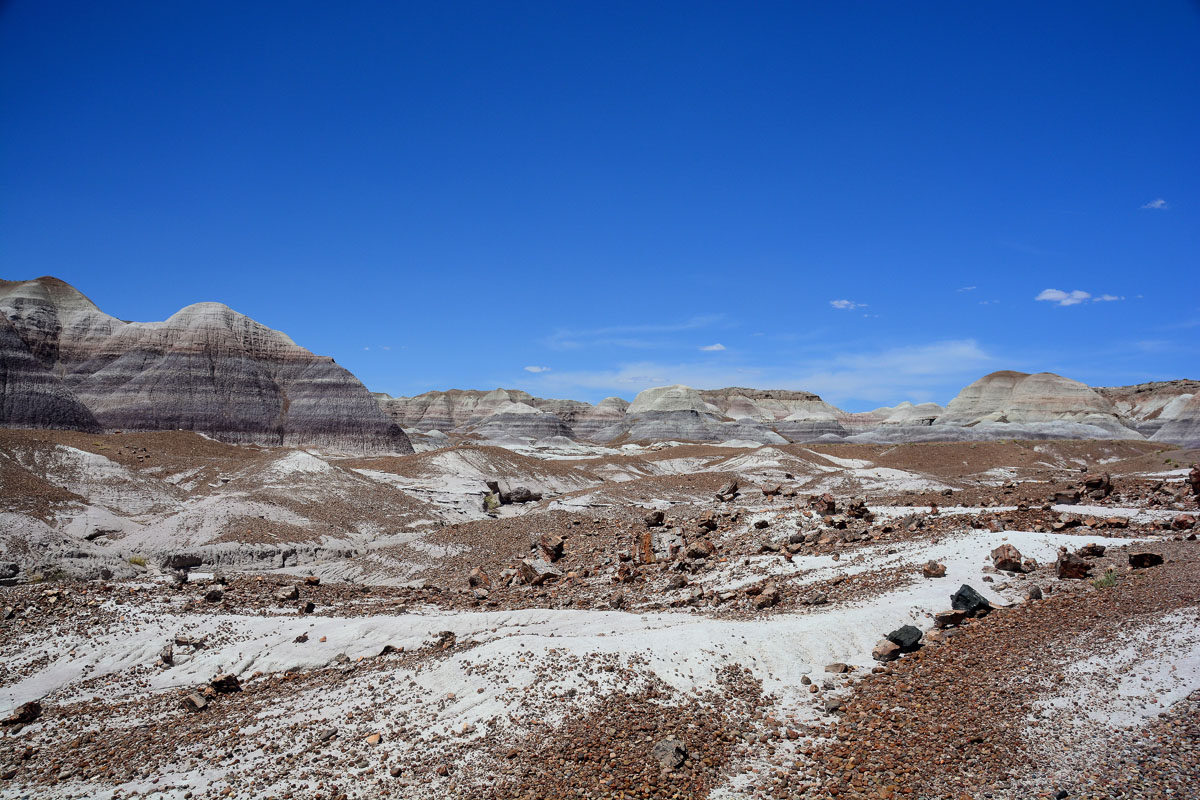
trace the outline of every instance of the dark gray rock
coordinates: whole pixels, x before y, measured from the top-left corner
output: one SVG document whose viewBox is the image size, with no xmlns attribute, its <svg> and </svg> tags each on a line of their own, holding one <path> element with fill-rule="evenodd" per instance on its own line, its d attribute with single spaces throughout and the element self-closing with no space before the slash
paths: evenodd
<svg viewBox="0 0 1200 800">
<path fill-rule="evenodd" d="M 887 634 L 886 639 L 899 647 L 902 652 L 910 652 L 916 649 L 919 645 L 923 635 L 922 631 L 914 626 L 910 625 L 906 625 Z"/>
<path fill-rule="evenodd" d="M 992 608 L 988 600 L 970 586 L 965 584 L 951 596 L 951 608 L 964 611 L 971 617 L 987 613 Z"/>
</svg>

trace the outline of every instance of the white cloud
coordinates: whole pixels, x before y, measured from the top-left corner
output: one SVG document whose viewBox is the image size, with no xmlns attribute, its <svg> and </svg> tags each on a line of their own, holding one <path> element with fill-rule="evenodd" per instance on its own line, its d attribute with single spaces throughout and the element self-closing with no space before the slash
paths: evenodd
<svg viewBox="0 0 1200 800">
<path fill-rule="evenodd" d="M 1061 306 L 1068 306 L 1080 304 L 1086 302 L 1103 302 L 1124 301 L 1125 297 L 1106 293 L 1096 296 L 1081 290 L 1075 290 L 1070 293 L 1055 289 L 1045 289 L 1034 300 L 1039 301 L 1049 301 Z"/>
<path fill-rule="evenodd" d="M 367 346 L 362 347 L 363 351 L 369 351 L 371 347 Z"/>
<path fill-rule="evenodd" d="M 1168 210 L 1170 207 L 1168 203 L 1162 198 L 1156 198 L 1156 199 L 1145 204 L 1140 208 L 1148 210 Z"/>
<path fill-rule="evenodd" d="M 725 351 L 727 348 L 723 344 L 715 343 L 710 345 L 702 346 L 699 349 L 702 351 L 710 352 L 721 351 Z"/>
<path fill-rule="evenodd" d="M 852 310 L 868 306 L 864 303 L 858 303 L 850 300 L 842 299 L 829 301 L 832 307 L 839 310 Z"/>
<path fill-rule="evenodd" d="M 552 371 L 552 368 L 548 366 L 542 366 L 530 365 L 523 368 L 526 371 L 537 374 L 540 373 L 544 373 Z"/>
<path fill-rule="evenodd" d="M 722 321 L 725 315 L 718 314 L 693 317 L 680 322 L 661 324 L 629 325 L 590 329 L 558 329 L 546 339 L 546 345 L 554 349 L 575 349 L 587 346 L 612 346 L 636 349 L 669 346 L 670 342 L 660 338 L 647 338 L 647 335 L 661 335 L 709 327 Z"/>
<path fill-rule="evenodd" d="M 1034 299 L 1037 301 L 1046 301 L 1053 302 L 1060 306 L 1069 306 L 1079 304 L 1091 298 L 1091 294 L 1087 292 L 1079 290 L 1075 290 L 1069 293 L 1058 289 L 1045 289 Z"/>
<path fill-rule="evenodd" d="M 956 292 L 965 292 L 974 291 L 978 286 L 966 286 L 957 289 Z"/>
</svg>

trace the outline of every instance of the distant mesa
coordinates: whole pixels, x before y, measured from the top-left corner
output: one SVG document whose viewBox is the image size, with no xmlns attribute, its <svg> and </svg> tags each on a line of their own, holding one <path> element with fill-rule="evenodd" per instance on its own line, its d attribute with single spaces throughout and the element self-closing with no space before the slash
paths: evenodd
<svg viewBox="0 0 1200 800">
<path fill-rule="evenodd" d="M 0 423 L 12 427 L 55 427 L 85 430 L 195 430 L 225 441 L 306 447 L 351 453 L 412 452 L 404 431 L 384 414 L 361 382 L 331 359 L 312 354 L 285 336 L 217 302 L 191 304 L 162 322 L 125 322 L 103 313 L 81 293 L 58 279 L 46 277 L 28 281 L 0 282 L 0 353 L 4 378 Z"/>
<path fill-rule="evenodd" d="M 611 397 L 594 406 L 580 401 L 542 399 L 517 390 L 431 392 L 411 398 L 377 395 L 384 410 L 406 428 L 481 436 L 498 441 L 513 437 L 537 440 L 553 435 L 601 443 L 672 441 L 717 442 L 745 441 L 768 444 L 840 441 L 876 443 L 1013 439 L 1151 439 L 1193 446 L 1200 442 L 1199 381 L 1174 381 L 1129 387 L 1097 388 L 1050 373 L 1032 374 L 1000 370 L 966 386 L 946 408 L 931 402 L 916 404 L 909 402 L 859 413 L 844 412 L 811 392 L 733 387 L 704 391 L 681 385 L 650 388 L 638 394 L 632 403 Z M 557 417 L 565 428 L 557 428 L 549 416 Z"/>
</svg>

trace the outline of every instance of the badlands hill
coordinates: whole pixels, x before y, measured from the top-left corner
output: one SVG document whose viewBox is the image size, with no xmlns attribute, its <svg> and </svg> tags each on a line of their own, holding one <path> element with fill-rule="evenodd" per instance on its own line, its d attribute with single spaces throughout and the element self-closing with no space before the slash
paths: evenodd
<svg viewBox="0 0 1200 800">
<path fill-rule="evenodd" d="M 630 403 L 611 397 L 594 406 L 579 401 L 542 399 L 517 390 L 431 392 L 411 398 L 376 395 L 383 410 L 405 428 L 478 435 L 486 439 L 535 441 L 552 437 L 607 443 L 634 441 L 748 442 L 766 444 L 847 441 L 865 443 L 1015 439 L 1146 439 L 1190 446 L 1200 445 L 1200 382 L 1184 380 L 1125 387 L 1096 388 L 1055 374 L 1002 371 L 987 375 L 964 388 L 945 409 L 934 403 L 904 403 L 860 413 L 845 412 L 809 392 L 736 388 L 700 390 L 680 385 L 645 389 Z"/>
<path fill-rule="evenodd" d="M 285 336 L 219 303 L 200 303 L 186 307 L 162 322 L 126 322 L 107 315 L 76 289 L 53 277 L 0 283 L 0 424 L 10 427 L 59 428 L 85 430 L 194 430 L 231 442 L 314 447 L 355 453 L 412 452 L 403 430 L 384 415 L 363 384 L 329 358 L 314 355 Z"/>
<path fill-rule="evenodd" d="M 0 283 L 0 426 L 68 430 L 195 430 L 227 442 L 298 446 L 355 454 L 411 452 L 410 432 L 427 449 L 449 445 L 448 434 L 471 436 L 506 446 L 675 441 L 771 444 L 829 442 L 885 443 L 1011 439 L 1143 439 L 1191 446 L 1200 445 L 1200 382 L 1187 380 L 1098 388 L 1051 373 L 993 372 L 966 387 L 944 408 L 934 403 L 905 403 L 861 413 L 845 412 L 810 392 L 739 387 L 704 390 L 679 385 L 646 389 L 630 402 L 614 396 L 595 404 L 569 399 L 540 398 L 516 389 L 430 391 L 410 398 L 370 393 L 348 370 L 295 344 L 290 338 L 218 303 L 194 303 L 161 322 L 126 322 L 106 314 L 76 289 L 53 277 Z"/>
</svg>

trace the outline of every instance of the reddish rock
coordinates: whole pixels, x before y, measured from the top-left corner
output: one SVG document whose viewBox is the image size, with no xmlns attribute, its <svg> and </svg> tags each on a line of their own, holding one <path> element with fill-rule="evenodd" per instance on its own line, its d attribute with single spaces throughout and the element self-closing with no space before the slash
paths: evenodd
<svg viewBox="0 0 1200 800">
<path fill-rule="evenodd" d="M 781 597 L 778 587 L 773 583 L 765 585 L 754 601 L 755 608 L 762 609 L 776 605 L 779 601 Z"/>
<path fill-rule="evenodd" d="M 538 538 L 537 543 L 537 548 L 545 560 L 552 563 L 563 557 L 564 539 L 560 536 L 551 534 L 547 534 Z"/>
<path fill-rule="evenodd" d="M 208 700 L 201 694 L 193 692 L 183 698 L 182 703 L 185 709 L 193 713 L 201 711 L 207 706 Z"/>
<path fill-rule="evenodd" d="M 1129 553 L 1129 562 L 1130 566 L 1136 569 L 1142 569 L 1161 565 L 1165 562 L 1161 554 L 1149 552 Z"/>
<path fill-rule="evenodd" d="M 934 624 L 936 628 L 941 629 L 961 625 L 969 616 L 966 611 L 958 609 L 939 612 L 934 615 Z"/>
<path fill-rule="evenodd" d="M 1068 553 L 1064 548 L 1060 550 L 1055 566 L 1058 579 L 1071 579 L 1078 580 L 1087 578 L 1091 568 L 1089 564 L 1077 555 Z"/>
<path fill-rule="evenodd" d="M 836 500 L 830 493 L 825 493 L 819 496 L 811 496 L 809 500 L 809 506 L 816 511 L 819 516 L 829 516 L 837 513 Z"/>
<path fill-rule="evenodd" d="M 0 724 L 7 726 L 24 725 L 30 724 L 40 717 L 42 710 L 41 704 L 37 701 L 31 701 L 23 704 L 16 709 L 11 715 L 4 719 L 0 720 Z"/>
<path fill-rule="evenodd" d="M 946 569 L 945 565 L 934 561 L 930 561 L 922 566 L 922 574 L 927 578 L 940 578 L 946 576 Z"/>
<path fill-rule="evenodd" d="M 876 661 L 885 662 L 895 661 L 900 656 L 900 647 L 891 641 L 884 639 L 875 646 L 872 652 L 872 656 Z"/>
<path fill-rule="evenodd" d="M 234 674 L 225 674 L 216 677 L 210 681 L 210 687 L 217 692 L 222 694 L 242 691 L 239 679 Z"/>
<path fill-rule="evenodd" d="M 991 557 L 995 568 L 1000 570 L 1012 572 L 1019 572 L 1023 571 L 1023 557 L 1016 547 L 1010 544 L 1004 544 L 991 551 Z"/>
<path fill-rule="evenodd" d="M 519 569 L 520 574 L 525 583 L 531 586 L 539 586 L 545 583 L 557 581 L 562 577 L 562 573 L 548 562 L 531 559 L 526 559 L 521 562 Z"/>
</svg>

